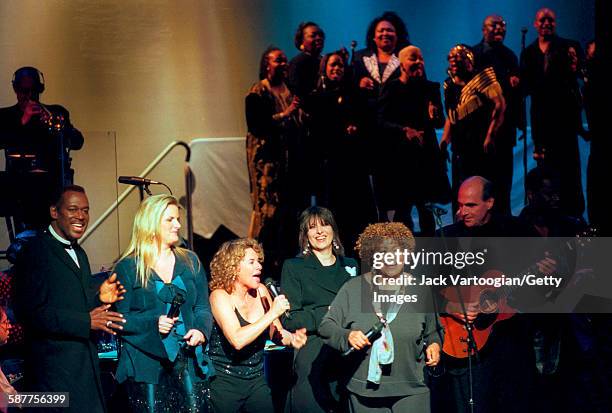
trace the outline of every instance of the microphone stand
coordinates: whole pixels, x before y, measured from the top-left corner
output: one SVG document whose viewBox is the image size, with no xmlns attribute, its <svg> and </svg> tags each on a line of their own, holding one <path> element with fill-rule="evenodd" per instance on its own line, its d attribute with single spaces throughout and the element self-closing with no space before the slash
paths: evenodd
<svg viewBox="0 0 612 413">
<path fill-rule="evenodd" d="M 474 413 L 475 405 L 473 389 L 473 356 L 476 361 L 479 361 L 479 356 L 478 351 L 473 334 L 473 323 L 467 323 L 467 310 L 460 289 L 459 285 L 454 285 L 464 318 L 465 328 L 467 335 L 466 341 L 468 360 L 468 393 L 469 395 L 468 404 L 470 412 Z M 442 216 L 445 212 L 441 210 L 433 209 L 432 210 L 437 227 L 438 226 L 445 252 L 449 251 L 447 241 L 443 229 Z"/>
<path fill-rule="evenodd" d="M 525 94 L 521 90 L 520 95 L 520 106 L 521 126 L 520 124 L 521 132 L 522 136 L 518 139 L 523 141 L 523 160 L 524 178 L 525 182 L 528 170 L 527 164 L 528 160 L 527 151 L 528 147 L 527 142 L 527 125 L 526 102 L 526 98 Z M 526 44 L 526 38 L 527 28 L 523 27 L 521 30 L 521 59 L 524 55 Z M 527 204 L 527 195 L 525 191 L 524 198 L 524 203 Z"/>
</svg>

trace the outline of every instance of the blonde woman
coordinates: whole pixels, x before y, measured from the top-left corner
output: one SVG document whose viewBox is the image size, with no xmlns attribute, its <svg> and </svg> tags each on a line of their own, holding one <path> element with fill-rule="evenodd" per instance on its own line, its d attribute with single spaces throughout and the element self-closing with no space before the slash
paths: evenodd
<svg viewBox="0 0 612 413">
<path fill-rule="evenodd" d="M 292 334 L 283 328 L 278 318 L 290 308 L 287 298 L 281 294 L 273 300 L 268 291 L 261 283 L 261 273 L 263 257 L 262 247 L 253 239 L 243 238 L 224 243 L 214 256 L 211 265 L 210 301 L 215 322 L 212 331 L 209 353 L 217 374 L 211 381 L 211 399 L 213 410 L 220 413 L 229 412 L 256 412 L 260 413 L 273 411 L 271 393 L 263 375 L 264 349 L 266 340 L 270 338 L 284 345 L 300 349 L 306 342 L 306 331 L 303 327 Z"/>
<path fill-rule="evenodd" d="M 130 244 L 115 268 L 118 277 L 126 288 L 125 299 L 117 304 L 117 310 L 123 314 L 126 321 L 122 333 L 121 348 L 116 377 L 119 383 L 126 382 L 129 401 L 134 412 L 155 412 L 162 411 L 199 412 L 206 411 L 207 378 L 209 363 L 204 354 L 204 348 L 210 334 L 212 321 L 206 285 L 206 276 L 202 265 L 194 253 L 178 246 L 179 240 L 179 206 L 177 200 L 169 195 L 156 195 L 145 200 L 136 213 Z M 179 304 L 180 311 L 172 317 L 167 317 L 173 301 Z"/>
</svg>

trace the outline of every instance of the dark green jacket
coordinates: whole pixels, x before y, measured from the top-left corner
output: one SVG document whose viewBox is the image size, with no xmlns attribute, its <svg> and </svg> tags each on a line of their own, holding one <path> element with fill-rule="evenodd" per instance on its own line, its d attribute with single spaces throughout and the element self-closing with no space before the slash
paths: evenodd
<svg viewBox="0 0 612 413">
<path fill-rule="evenodd" d="M 118 382 L 122 382 L 131 377 L 138 382 L 157 384 L 162 367 L 162 362 L 169 362 L 167 354 L 158 329 L 158 320 L 161 315 L 167 314 L 166 304 L 159 299 L 154 282 L 161 279 L 153 271 L 146 288 L 142 288 L 136 277 L 136 265 L 134 257 L 128 257 L 117 264 L 115 271 L 120 281 L 126 289 L 125 298 L 117 303 L 117 311 L 123 314 L 126 321 L 121 336 L 121 349 L 116 376 Z M 206 338 L 206 345 L 210 337 L 212 325 L 212 315 L 209 304 L 205 270 L 196 255 L 190 252 L 189 257 L 191 264 L 183 261 L 177 257 L 172 278 L 181 277 L 186 289 L 185 302 L 180 309 L 185 325 L 185 331 L 196 329 L 202 332 Z M 210 362 L 206 356 L 205 363 L 210 367 Z"/>
</svg>

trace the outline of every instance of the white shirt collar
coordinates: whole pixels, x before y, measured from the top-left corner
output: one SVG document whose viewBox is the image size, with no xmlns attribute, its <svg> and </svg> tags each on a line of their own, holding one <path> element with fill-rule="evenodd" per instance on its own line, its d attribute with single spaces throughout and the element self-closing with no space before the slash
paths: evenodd
<svg viewBox="0 0 612 413">
<path fill-rule="evenodd" d="M 50 234 L 57 240 L 63 244 L 70 246 L 71 244 L 71 242 L 65 239 L 58 234 L 57 233 L 52 226 L 53 225 L 49 225 L 48 229 Z"/>
</svg>

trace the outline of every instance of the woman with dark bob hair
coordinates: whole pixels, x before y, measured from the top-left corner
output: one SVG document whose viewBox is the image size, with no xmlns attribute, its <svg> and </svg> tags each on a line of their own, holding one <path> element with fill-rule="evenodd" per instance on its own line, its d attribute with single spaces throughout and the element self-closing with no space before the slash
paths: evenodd
<svg viewBox="0 0 612 413">
<path fill-rule="evenodd" d="M 290 317 L 284 320 L 286 326 L 290 329 L 305 327 L 309 337 L 306 346 L 296 353 L 294 361 L 294 369 L 296 380 L 289 396 L 288 404 L 293 412 L 326 412 L 339 410 L 341 387 L 338 383 L 339 375 L 342 371 L 342 361 L 338 353 L 324 344 L 317 331 L 323 317 L 339 289 L 345 282 L 358 273 L 357 261 L 344 257 L 344 249 L 340 241 L 337 226 L 331 211 L 322 207 L 310 207 L 301 213 L 299 231 L 299 242 L 302 252 L 295 258 L 289 259 L 284 262 L 281 279 L 281 289 L 291 304 Z"/>
<path fill-rule="evenodd" d="M 264 349 L 267 338 L 271 338 L 280 344 L 298 349 L 304 345 L 307 339 L 305 329 L 298 328 L 293 334 L 283 328 L 278 318 L 290 308 L 285 295 L 280 295 L 273 300 L 267 289 L 261 282 L 261 275 L 263 256 L 262 247 L 253 239 L 243 238 L 225 242 L 219 249 L 211 262 L 210 301 L 214 320 L 209 349 L 209 354 L 216 371 L 216 376 L 211 382 L 211 404 L 215 412 L 255 412 L 260 413 L 273 411 L 271 392 L 264 378 Z"/>
<path fill-rule="evenodd" d="M 289 64 L 288 77 L 288 84 L 293 93 L 300 97 L 304 97 L 313 91 L 317 83 L 317 78 L 322 51 L 324 46 L 325 34 L 321 28 L 315 23 L 311 21 L 307 21 L 299 24 L 294 37 L 294 45 L 301 52 L 291 60 Z"/>
<path fill-rule="evenodd" d="M 247 164 L 249 172 L 252 213 L 248 236 L 259 240 L 266 246 L 267 270 L 274 274 L 280 271 L 281 257 L 289 256 L 285 250 L 287 242 L 281 223 L 288 216 L 297 215 L 297 211 L 292 215 L 286 210 L 295 203 L 293 199 L 300 195 L 293 196 L 302 186 L 299 179 L 295 175 L 301 173 L 298 159 L 300 146 L 299 141 L 302 114 L 299 108 L 300 104 L 285 84 L 287 73 L 287 59 L 285 53 L 277 47 L 271 46 L 263 52 L 260 64 L 259 81 L 251 87 L 245 100 L 246 119 L 248 132 L 246 142 Z"/>
<path fill-rule="evenodd" d="M 363 266 L 372 268 L 357 279 L 353 279 L 344 284 L 331 304 L 330 308 L 320 324 L 319 331 L 325 343 L 340 351 L 354 350 L 348 361 L 351 376 L 347 383 L 349 395 L 349 411 L 356 413 L 373 411 L 430 413 L 430 393 L 425 381 L 425 366 L 437 366 L 440 359 L 441 343 L 441 334 L 435 314 L 422 312 L 419 303 L 404 297 L 414 297 L 416 287 L 397 285 L 399 281 L 412 276 L 407 272 L 403 262 L 383 262 L 375 263 L 374 258 L 381 253 L 396 253 L 403 250 L 415 251 L 415 240 L 410 230 L 400 222 L 370 224 L 360 236 L 357 246 Z M 379 322 L 381 326 L 381 332 L 369 338 L 364 333 Z M 387 300 L 378 300 L 376 296 L 385 296 Z M 417 299 L 422 298 L 427 294 L 418 294 Z"/>
</svg>

